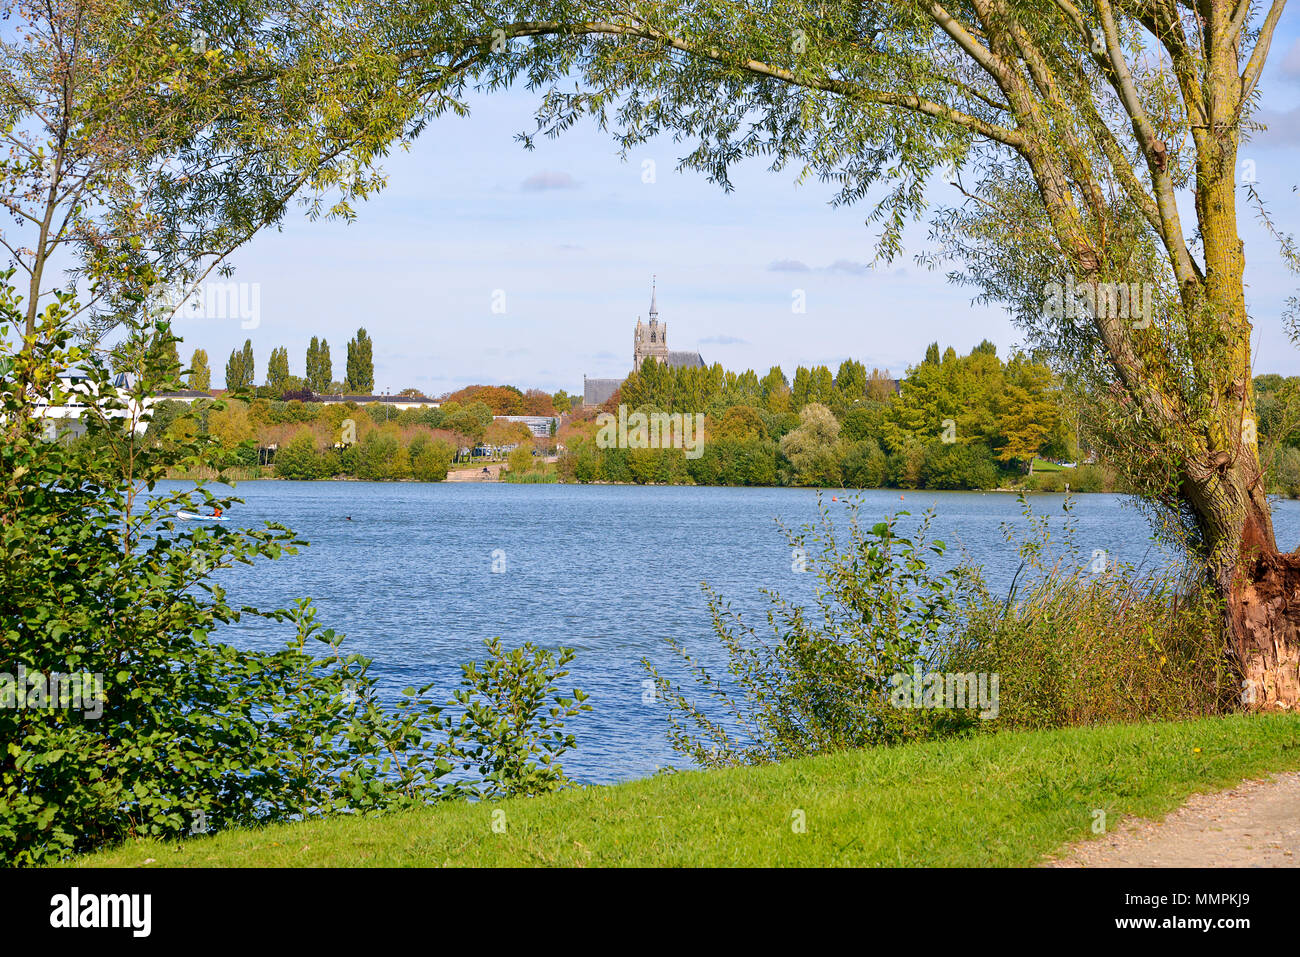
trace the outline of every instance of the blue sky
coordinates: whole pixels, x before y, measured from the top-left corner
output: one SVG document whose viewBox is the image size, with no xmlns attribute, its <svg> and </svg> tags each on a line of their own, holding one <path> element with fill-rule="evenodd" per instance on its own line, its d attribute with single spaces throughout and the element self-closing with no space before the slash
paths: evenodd
<svg viewBox="0 0 1300 957">
<path fill-rule="evenodd" d="M 664 137 L 620 159 L 611 140 L 587 123 L 528 152 L 513 137 L 530 126 L 535 97 L 521 90 L 472 99 L 472 115 L 437 119 L 411 150 L 384 161 L 389 187 L 360 207 L 354 223 L 310 221 L 295 208 L 281 231 L 263 234 L 233 257 L 237 280 L 260 283 L 261 324 L 247 331 L 236 320 L 184 319 L 177 323 L 185 359 L 196 346 L 208 351 L 216 385 L 231 349 L 252 338 L 260 382 L 272 347 L 287 346 L 292 373 L 302 375 L 306 345 L 313 334 L 329 339 L 337 379 L 344 376 L 345 342 L 363 325 L 373 337 L 377 390 L 414 387 L 436 395 L 476 382 L 580 392 L 583 376 L 622 376 L 630 368 L 634 322 L 648 312 L 651 276 L 657 274 L 660 319 L 667 323 L 670 349 L 693 349 L 731 369 L 832 365 L 848 357 L 900 373 L 935 339 L 964 351 L 988 337 L 1004 355 L 1019 336 L 1000 308 L 970 306 L 970 292 L 915 264 L 912 257 L 927 246 L 924 222 L 911 231 L 905 258 L 872 270 L 874 229 L 863 224 L 867 206 L 831 209 L 829 188 L 813 181 L 797 187 L 792 173 L 769 174 L 760 161 L 738 168 L 730 195 L 695 174 L 674 171 L 683 149 Z M 1300 31 L 1293 12 L 1282 21 L 1262 86 L 1264 116 L 1271 129 L 1242 148 L 1281 227 L 1300 234 L 1300 168 Z M 1277 315 L 1300 281 L 1286 272 L 1272 242 L 1244 210 L 1248 294 L 1257 329 L 1256 370 L 1300 374 L 1300 355 L 1283 334 Z M 791 311 L 796 289 L 806 295 L 806 313 Z M 642 182 L 646 160 L 655 163 L 655 182 Z M 940 185 L 931 200 L 953 200 L 949 187 Z"/>
</svg>

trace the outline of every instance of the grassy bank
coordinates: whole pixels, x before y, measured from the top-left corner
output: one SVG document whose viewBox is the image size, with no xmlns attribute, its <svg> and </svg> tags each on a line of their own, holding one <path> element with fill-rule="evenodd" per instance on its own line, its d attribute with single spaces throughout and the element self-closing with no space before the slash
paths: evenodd
<svg viewBox="0 0 1300 957">
<path fill-rule="evenodd" d="M 1125 816 L 1161 816 L 1196 791 L 1218 789 L 1266 771 L 1300 769 L 1300 716 L 1277 715 L 1011 733 L 833 755 L 770 766 L 665 775 L 616 786 L 579 789 L 540 798 L 477 804 L 463 803 L 369 819 L 336 819 L 226 833 L 177 844 L 142 841 L 77 860 L 85 866 L 192 866 L 826 865 L 1031 866 L 1061 845 L 1090 836 L 1094 809 L 1105 810 L 1110 830 Z M 796 812 L 802 812 L 807 830 L 795 833 Z"/>
</svg>

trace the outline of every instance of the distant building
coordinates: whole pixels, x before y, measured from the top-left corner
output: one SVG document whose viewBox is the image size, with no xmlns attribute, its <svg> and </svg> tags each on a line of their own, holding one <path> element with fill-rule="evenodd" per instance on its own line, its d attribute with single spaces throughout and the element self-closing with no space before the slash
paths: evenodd
<svg viewBox="0 0 1300 957">
<path fill-rule="evenodd" d="M 583 402 L 585 406 L 597 406 L 602 405 L 612 397 L 624 380 L 620 378 L 589 378 L 584 376 Z"/>
<path fill-rule="evenodd" d="M 58 390 L 62 397 L 57 405 L 48 398 L 37 401 L 33 416 L 43 421 L 45 441 L 53 441 L 59 438 L 77 438 L 87 434 L 86 414 L 96 409 L 101 417 L 107 419 L 126 419 L 132 422 L 134 433 L 142 434 L 146 431 L 155 399 L 147 398 L 140 404 L 130 395 L 131 381 L 126 373 L 119 373 L 112 381 L 106 394 L 101 396 L 96 382 L 88 377 L 79 375 L 60 376 Z M 108 408 L 97 409 L 102 400 Z"/>
<path fill-rule="evenodd" d="M 551 416 L 515 415 L 493 416 L 496 421 L 522 422 L 527 425 L 534 436 L 541 437 L 548 437 L 551 433 L 552 423 L 556 423 L 556 418 Z"/>
<path fill-rule="evenodd" d="M 659 323 L 656 285 L 652 280 L 652 297 L 647 324 L 638 317 L 634 331 L 633 370 L 639 370 L 646 359 L 653 359 L 672 368 L 705 367 L 705 362 L 699 352 L 685 351 L 672 351 L 668 349 L 666 323 Z M 585 406 L 600 406 L 610 399 L 623 382 L 624 378 L 592 378 L 584 376 L 583 400 Z"/>
<path fill-rule="evenodd" d="M 652 298 L 650 307 L 648 324 L 643 324 L 639 316 L 634 332 L 633 370 L 640 369 L 647 358 L 652 358 L 673 368 L 692 367 L 703 367 L 705 363 L 698 352 L 668 350 L 666 324 L 659 324 L 657 305 L 657 289 L 652 281 Z"/>
</svg>

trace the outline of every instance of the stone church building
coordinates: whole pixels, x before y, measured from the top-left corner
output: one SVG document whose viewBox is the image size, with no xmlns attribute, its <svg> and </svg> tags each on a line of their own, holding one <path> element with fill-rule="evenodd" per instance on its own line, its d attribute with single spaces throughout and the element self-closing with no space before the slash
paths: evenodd
<svg viewBox="0 0 1300 957">
<path fill-rule="evenodd" d="M 652 296 L 647 324 L 638 317 L 634 331 L 633 370 L 639 369 L 648 357 L 674 368 L 703 367 L 705 364 L 699 352 L 685 351 L 672 351 L 668 349 L 666 323 L 661 324 L 658 317 L 656 288 L 652 281 Z M 610 378 L 589 378 L 584 375 L 584 406 L 598 406 L 606 402 L 625 380 Z"/>
</svg>

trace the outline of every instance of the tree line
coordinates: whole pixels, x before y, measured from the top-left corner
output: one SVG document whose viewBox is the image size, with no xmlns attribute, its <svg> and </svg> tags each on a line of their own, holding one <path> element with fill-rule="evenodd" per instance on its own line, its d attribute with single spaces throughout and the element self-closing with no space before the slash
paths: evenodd
<svg viewBox="0 0 1300 957">
<path fill-rule="evenodd" d="M 145 438 L 161 444 L 208 439 L 220 467 L 254 469 L 274 465 L 266 474 L 288 479 L 359 478 L 369 480 L 395 480 L 442 481 L 459 451 L 479 445 L 534 447 L 534 437 L 526 424 L 495 419 L 492 409 L 481 401 L 444 401 L 440 406 L 396 410 L 384 403 L 319 403 L 258 397 L 250 399 L 199 400 L 192 405 L 174 400 L 163 400 L 154 405 Z"/>
<path fill-rule="evenodd" d="M 268 398 L 280 398 L 286 393 L 340 394 L 372 394 L 375 387 L 373 341 L 363 326 L 347 344 L 345 379 L 336 381 L 328 340 L 313 335 L 306 351 L 303 376 L 291 374 L 288 350 L 282 346 L 273 348 L 268 360 L 263 386 L 256 385 L 256 362 L 251 339 L 246 339 L 242 347 L 232 350 L 225 366 L 225 388 L 232 392 L 252 392 Z M 185 385 L 192 390 L 210 391 L 212 387 L 210 362 L 206 350 L 197 347 L 192 353 Z M 176 370 L 180 369 L 174 340 L 164 341 L 160 336 L 158 348 L 169 354 Z"/>
<path fill-rule="evenodd" d="M 828 366 L 798 367 L 792 380 L 776 365 L 760 378 L 752 369 L 736 374 L 719 366 L 675 369 L 651 360 L 632 373 L 603 408 L 705 414 L 705 442 L 702 456 L 688 460 L 678 449 L 600 448 L 592 414 L 565 429 L 561 473 L 570 480 L 721 484 L 980 489 L 1012 483 L 1034 486 L 1054 481 L 1030 474 L 1035 459 L 1078 462 L 1083 452 L 1067 396 L 1046 365 L 1019 351 L 1004 362 L 987 339 L 963 356 L 934 342 L 900 382 L 854 359 L 845 360 L 833 374 Z M 1102 468 L 1079 466 L 1072 474 L 1082 491 L 1112 487 L 1112 479 Z"/>
</svg>

